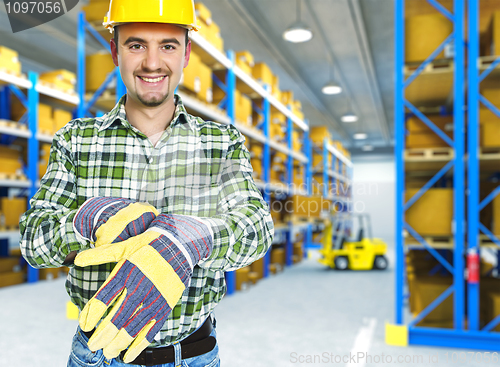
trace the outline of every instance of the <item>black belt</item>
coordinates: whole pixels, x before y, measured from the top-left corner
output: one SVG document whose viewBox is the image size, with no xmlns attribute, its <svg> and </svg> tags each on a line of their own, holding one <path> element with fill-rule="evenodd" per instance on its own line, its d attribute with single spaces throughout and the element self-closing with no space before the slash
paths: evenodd
<svg viewBox="0 0 500 367">
<path fill-rule="evenodd" d="M 212 336 L 210 336 L 213 328 L 211 320 L 209 316 L 202 326 L 185 339 L 180 342 L 181 348 L 182 359 L 192 358 L 209 352 L 213 350 L 216 344 L 216 339 Z M 173 346 L 166 346 L 168 347 L 147 348 L 139 354 L 139 356 L 129 364 L 152 366 L 175 362 L 175 354 Z M 94 331 L 94 329 L 90 332 L 81 331 L 90 339 Z M 126 350 L 121 352 L 120 358 L 122 361 Z"/>
</svg>

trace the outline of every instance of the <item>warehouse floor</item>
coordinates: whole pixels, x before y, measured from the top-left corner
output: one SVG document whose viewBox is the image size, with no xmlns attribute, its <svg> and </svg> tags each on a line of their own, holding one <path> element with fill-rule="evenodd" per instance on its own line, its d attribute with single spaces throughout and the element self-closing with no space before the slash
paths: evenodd
<svg viewBox="0 0 500 367">
<path fill-rule="evenodd" d="M 266 367 L 322 365 L 361 366 L 383 366 L 390 356 L 393 365 L 418 366 L 438 365 L 443 366 L 458 365 L 450 360 L 452 353 L 469 352 L 472 350 L 442 349 L 414 346 L 405 348 L 388 346 L 384 343 L 384 323 L 393 321 L 393 290 L 394 276 L 392 269 L 381 272 L 339 272 L 326 269 L 313 258 L 318 254 L 313 252 L 309 258 L 277 275 L 261 281 L 255 286 L 225 298 L 216 310 L 218 336 L 222 367 Z M 0 289 L 0 365 L 8 367 L 43 367 L 65 366 L 77 321 L 65 319 L 65 304 L 68 299 L 64 287 L 64 278 L 50 281 L 41 281 L 33 285 L 27 284 Z M 345 363 L 337 363 L 341 357 L 346 361 L 358 352 L 365 357 Z M 396 363 L 398 358 L 407 363 Z M 472 361 L 468 366 L 476 366 Z"/>
</svg>

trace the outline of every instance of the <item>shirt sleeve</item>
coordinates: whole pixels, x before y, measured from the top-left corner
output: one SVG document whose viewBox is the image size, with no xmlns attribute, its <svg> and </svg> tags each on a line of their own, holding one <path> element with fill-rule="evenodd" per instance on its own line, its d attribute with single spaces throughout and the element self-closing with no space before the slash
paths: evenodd
<svg viewBox="0 0 500 367">
<path fill-rule="evenodd" d="M 209 256 L 198 263 L 199 267 L 215 270 L 231 271 L 248 265 L 264 256 L 272 244 L 274 233 L 274 225 L 270 213 L 268 204 L 264 200 L 252 177 L 252 167 L 250 161 L 250 154 L 244 143 L 246 138 L 234 127 L 229 125 L 229 132 L 231 136 L 231 140 L 219 181 L 220 188 L 217 206 L 217 215 L 210 218 L 202 218 L 210 227 L 213 234 L 213 251 Z"/>
<path fill-rule="evenodd" d="M 79 243 L 74 232 L 72 222 L 77 211 L 76 172 L 70 141 L 70 133 L 65 129 L 58 132 L 54 138 L 46 174 L 41 180 L 39 189 L 30 201 L 30 209 L 20 219 L 20 246 L 22 254 L 28 263 L 35 268 L 56 267 L 62 266 L 67 255 L 74 250 L 80 251 L 84 245 Z"/>
</svg>

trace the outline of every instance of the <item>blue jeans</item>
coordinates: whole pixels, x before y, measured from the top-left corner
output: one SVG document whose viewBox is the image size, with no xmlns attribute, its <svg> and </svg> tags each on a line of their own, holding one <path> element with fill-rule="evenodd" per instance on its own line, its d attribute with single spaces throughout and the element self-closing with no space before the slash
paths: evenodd
<svg viewBox="0 0 500 367">
<path fill-rule="evenodd" d="M 66 367 L 133 367 L 139 365 L 126 364 L 117 359 L 107 360 L 103 354 L 102 349 L 95 352 L 90 351 L 87 345 L 88 339 L 82 332 L 79 326 L 73 340 L 71 353 Z M 217 343 L 213 350 L 205 354 L 188 359 L 180 360 L 180 344 L 179 343 L 175 349 L 176 355 L 176 360 L 179 360 L 179 364 L 170 363 L 154 366 L 157 367 L 220 367 L 220 363 Z M 216 337 L 215 327 L 212 331 L 211 336 Z"/>
</svg>

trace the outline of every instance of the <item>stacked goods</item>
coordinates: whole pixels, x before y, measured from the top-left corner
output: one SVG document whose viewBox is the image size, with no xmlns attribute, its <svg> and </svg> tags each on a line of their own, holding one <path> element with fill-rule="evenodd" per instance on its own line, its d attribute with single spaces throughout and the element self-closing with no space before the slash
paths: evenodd
<svg viewBox="0 0 500 367">
<path fill-rule="evenodd" d="M 481 277 L 480 282 L 480 319 L 482 320 L 482 324 L 485 325 L 490 322 L 497 317 L 500 313 L 500 279 L 491 277 Z M 500 331 L 500 325 L 497 325 L 492 331 Z"/>
<path fill-rule="evenodd" d="M 298 152 L 302 150 L 302 145 L 300 141 L 300 133 L 297 131 L 293 131 L 292 134 L 292 150 Z"/>
<path fill-rule="evenodd" d="M 17 76 L 21 76 L 21 64 L 18 58 L 18 53 L 13 50 L 3 46 L 0 46 L 0 70 Z"/>
<path fill-rule="evenodd" d="M 2 145 L 0 145 L 0 161 L 2 162 L 0 166 L 0 173 L 8 175 L 12 175 L 15 176 L 23 174 L 23 166 L 22 155 L 21 151 L 13 148 Z"/>
<path fill-rule="evenodd" d="M 270 68 L 267 64 L 263 62 L 258 62 L 260 63 L 256 63 L 252 69 L 252 76 L 263 85 L 267 85 L 271 87 L 273 84 L 274 76 Z"/>
<path fill-rule="evenodd" d="M 497 195 L 492 201 L 492 231 L 496 236 L 500 236 L 500 196 Z"/>
<path fill-rule="evenodd" d="M 286 116 L 279 112 L 272 112 L 270 120 L 269 132 L 270 138 L 278 142 L 285 143 L 286 141 Z"/>
<path fill-rule="evenodd" d="M 25 269 L 23 270 L 21 266 L 22 262 L 20 254 L 15 256 L 5 257 L 0 258 L 0 287 L 15 285 L 23 283 L 25 280 Z"/>
<path fill-rule="evenodd" d="M 115 66 L 112 57 L 110 53 L 106 51 L 101 52 L 97 53 L 86 56 L 86 69 L 85 88 L 87 92 L 95 92 L 101 85 L 105 80 L 109 73 L 115 71 Z"/>
<path fill-rule="evenodd" d="M 271 92 L 274 97 L 279 101 L 281 101 L 282 97 L 282 93 L 279 87 L 279 78 L 277 75 L 273 75 L 273 80 L 271 86 Z"/>
<path fill-rule="evenodd" d="M 261 144 L 255 143 L 256 144 L 252 144 L 250 148 L 251 162 L 253 169 L 253 173 L 252 175 L 254 179 L 264 180 L 263 173 L 263 147 Z"/>
<path fill-rule="evenodd" d="M 329 213 L 331 209 L 331 205 L 330 201 L 326 200 L 320 195 L 307 196 L 297 195 L 292 195 L 291 199 L 288 199 L 292 202 L 286 206 L 291 207 L 292 213 L 297 216 L 301 217 L 314 218 L 320 218 L 325 216 Z"/>
<path fill-rule="evenodd" d="M 323 143 L 325 138 L 329 141 L 331 140 L 331 136 L 326 126 L 316 126 L 310 128 L 309 135 L 310 139 L 313 143 L 315 145 L 322 148 L 323 147 Z"/>
<path fill-rule="evenodd" d="M 45 175 L 47 168 L 50 156 L 50 151 L 51 145 L 49 144 L 41 144 L 40 146 L 40 150 L 39 171 L 39 179 L 40 179 Z"/>
<path fill-rule="evenodd" d="M 54 135 L 54 120 L 53 116 L 52 107 L 42 103 L 38 103 L 38 132 L 49 135 Z M 13 99 L 11 105 L 11 119 L 14 121 L 20 121 L 23 116 L 27 111 L 23 104 L 17 99 Z"/>
<path fill-rule="evenodd" d="M 408 134 L 406 138 L 406 149 L 427 148 L 450 147 L 445 141 L 438 136 L 435 132 L 416 116 L 412 116 L 407 119 L 406 124 Z M 431 115 L 427 117 L 444 133 L 453 140 L 453 116 Z"/>
<path fill-rule="evenodd" d="M 240 122 L 246 126 L 252 126 L 252 100 L 242 93 L 235 89 L 235 115 L 236 121 Z"/>
<path fill-rule="evenodd" d="M 235 271 L 236 285 L 236 290 L 242 290 L 244 285 L 246 285 L 249 283 L 249 279 L 250 267 L 248 266 L 243 268 L 238 269 Z"/>
<path fill-rule="evenodd" d="M 215 47 L 219 51 L 223 52 L 224 49 L 223 44 L 223 40 L 220 34 L 220 29 L 218 25 L 213 21 L 211 13 L 209 9 L 203 4 L 199 2 L 195 4 L 195 10 L 197 18 L 200 23 L 200 27 L 199 34 Z"/>
<path fill-rule="evenodd" d="M 282 91 L 281 94 L 281 100 L 282 104 L 288 107 L 293 103 L 293 91 Z"/>
<path fill-rule="evenodd" d="M 263 258 L 259 258 L 261 259 L 257 260 L 250 265 L 251 271 L 249 274 L 250 279 L 252 274 L 253 273 L 254 273 L 257 279 L 261 279 L 264 277 L 264 273 L 265 259 Z"/>
<path fill-rule="evenodd" d="M 75 94 L 76 79 L 76 75 L 68 70 L 61 69 L 42 73 L 39 77 L 39 81 L 46 84 L 52 88 L 68 93 Z"/>
<path fill-rule="evenodd" d="M 302 111 L 302 106 L 300 101 L 294 100 L 291 106 L 291 112 L 300 119 L 302 120 L 304 119 L 304 115 Z"/>
<path fill-rule="evenodd" d="M 15 228 L 19 227 L 19 222 L 21 215 L 27 211 L 27 198 L 16 198 L 0 197 L 0 210 L 2 214 L 3 220 L 3 226 L 10 228 L 15 227 Z"/>
<path fill-rule="evenodd" d="M 270 177 L 271 181 L 278 182 L 282 182 L 282 183 L 286 182 L 285 171 L 286 173 L 286 163 L 288 158 L 286 154 L 281 152 L 276 152 L 272 155 L 271 162 L 271 168 Z"/>
<path fill-rule="evenodd" d="M 496 148 L 500 147 L 500 119 L 493 111 L 481 104 L 479 113 L 480 129 L 480 146 L 486 148 Z M 498 108 L 500 105 L 500 89 L 492 88 L 494 89 L 484 88 L 481 93 L 486 99 Z"/>
<path fill-rule="evenodd" d="M 406 18 L 406 25 L 405 40 L 406 50 L 405 61 L 408 63 L 421 62 L 425 60 L 453 31 L 453 24 L 443 15 L 439 13 L 429 14 L 418 15 Z M 440 59 L 453 57 L 453 55 L 447 47 L 435 59 Z"/>
<path fill-rule="evenodd" d="M 293 255 L 292 257 L 294 265 L 296 263 L 297 263 L 301 262 L 304 257 L 304 252 L 303 243 L 301 242 L 295 242 L 297 243 L 293 243 Z"/>
<path fill-rule="evenodd" d="M 305 175 L 305 169 L 303 165 L 298 165 L 300 166 L 294 166 L 293 171 L 293 177 L 292 179 L 293 183 L 296 188 L 301 188 L 305 183 L 304 179 Z"/>
<path fill-rule="evenodd" d="M 63 127 L 70 121 L 72 120 L 72 113 L 68 111 L 59 109 L 54 109 L 53 114 L 53 119 L 54 125 L 53 129 L 54 133 L 58 131 Z"/>
<path fill-rule="evenodd" d="M 406 212 L 406 221 L 410 227 L 423 236 L 452 236 L 452 228 L 451 224 L 453 219 L 453 188 L 431 188 L 424 193 Z M 416 188 L 410 188 L 406 190 L 406 203 L 420 190 Z"/>
<path fill-rule="evenodd" d="M 213 99 L 212 84 L 212 70 L 206 65 L 202 61 L 200 56 L 192 51 L 190 57 L 188 66 L 184 70 L 181 80 L 181 85 L 192 93 L 198 98 L 205 102 L 212 103 Z"/>
<path fill-rule="evenodd" d="M 252 70 L 254 66 L 255 65 L 253 56 L 250 52 L 245 50 L 246 51 L 240 51 L 236 52 L 235 57 L 235 61 L 237 66 L 243 71 L 249 75 L 252 75 Z"/>
<path fill-rule="evenodd" d="M 271 264 L 272 264 L 276 265 L 279 270 L 282 270 L 286 264 L 285 253 L 285 249 L 283 248 L 275 248 L 273 247 L 271 251 Z"/>
</svg>

